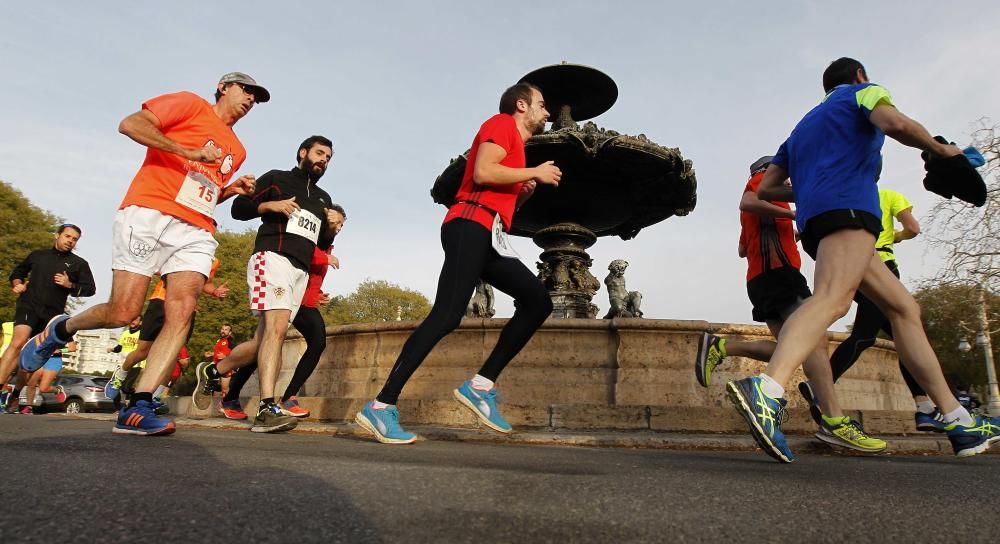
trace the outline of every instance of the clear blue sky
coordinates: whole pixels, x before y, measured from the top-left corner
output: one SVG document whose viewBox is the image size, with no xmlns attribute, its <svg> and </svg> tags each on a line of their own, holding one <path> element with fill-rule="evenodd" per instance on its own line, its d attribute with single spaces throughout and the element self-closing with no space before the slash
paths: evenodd
<svg viewBox="0 0 1000 544">
<path fill-rule="evenodd" d="M 235 127 L 250 155 L 241 172 L 260 174 L 272 168 L 291 168 L 297 143 L 317 132 L 333 139 L 336 155 L 322 183 L 350 216 L 336 247 L 344 268 L 328 275 L 326 288 L 336 294 L 348 294 L 365 278 L 390 280 L 432 296 L 441 260 L 438 231 L 444 210 L 429 199 L 428 189 L 449 160 L 466 149 L 480 123 L 495 111 L 501 90 L 532 69 L 564 60 L 598 67 L 615 79 L 621 91 L 617 105 L 594 122 L 623 133 L 643 133 L 661 145 L 677 147 L 694 162 L 699 184 L 699 205 L 692 214 L 645 229 L 635 241 L 602 238 L 591 251 L 599 279 L 613 258 L 628 259 L 627 286 L 644 292 L 646 316 L 740 322 L 751 320 L 744 284 L 745 263 L 736 256 L 739 197 L 752 160 L 773 152 L 804 113 L 822 98 L 820 73 L 832 59 L 847 55 L 864 61 L 872 80 L 888 87 L 901 111 L 964 144 L 975 121 L 984 116 L 1000 119 L 997 103 L 999 52 L 995 42 L 1000 6 L 984 1 L 967 10 L 936 2 L 774 2 L 762 7 L 745 2 L 557 2 L 509 4 L 466 2 L 112 2 L 4 2 L 0 24 L 0 177 L 21 189 L 33 202 L 85 227 L 78 252 L 92 263 L 100 287 L 94 301 L 106 298 L 110 285 L 110 230 L 114 212 L 145 151 L 115 130 L 120 119 L 139 108 L 144 98 L 187 89 L 209 98 L 221 73 L 247 71 L 272 91 L 272 102 L 258 106 Z M 919 219 L 936 200 L 921 188 L 922 168 L 917 151 L 888 143 L 882 184 L 910 196 Z M 908 283 L 932 274 L 940 262 L 919 239 L 899 245 L 897 253 Z M 528 239 L 514 242 L 530 268 L 539 251 Z M 224 228 L 243 228 L 222 205 L 217 213 Z M 500 316 L 509 315 L 513 306 L 502 294 L 497 302 Z M 603 287 L 594 301 L 605 311 L 608 302 Z"/>
</svg>

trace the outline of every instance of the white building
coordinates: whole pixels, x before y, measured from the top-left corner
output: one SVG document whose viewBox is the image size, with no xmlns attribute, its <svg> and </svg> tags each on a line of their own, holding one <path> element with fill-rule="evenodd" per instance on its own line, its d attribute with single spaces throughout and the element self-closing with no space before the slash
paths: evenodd
<svg viewBox="0 0 1000 544">
<path fill-rule="evenodd" d="M 78 345 L 77 350 L 64 356 L 64 371 L 82 374 L 88 374 L 103 373 L 114 370 L 124 358 L 119 353 L 109 353 L 108 349 L 117 345 L 120 329 L 101 329 L 97 330 L 77 332 L 74 337 Z"/>
</svg>

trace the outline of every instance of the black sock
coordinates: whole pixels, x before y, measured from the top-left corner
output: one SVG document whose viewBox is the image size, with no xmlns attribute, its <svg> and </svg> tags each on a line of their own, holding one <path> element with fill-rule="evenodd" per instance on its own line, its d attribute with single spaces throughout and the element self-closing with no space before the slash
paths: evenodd
<svg viewBox="0 0 1000 544">
<path fill-rule="evenodd" d="M 268 398 L 262 398 L 259 405 L 260 407 L 264 407 L 269 405 L 274 404 L 274 400 L 273 396 Z"/>
<path fill-rule="evenodd" d="M 152 403 L 152 392 L 137 392 L 130 396 L 129 403 L 129 408 L 135 407 L 139 401 L 145 401 L 148 403 Z"/>
<path fill-rule="evenodd" d="M 54 328 L 56 338 L 62 341 L 68 342 L 68 339 L 71 339 L 71 335 L 68 333 L 66 325 L 69 319 L 63 320 L 56 324 L 55 329 Z"/>
<path fill-rule="evenodd" d="M 217 363 L 211 363 L 206 367 L 206 372 L 209 378 L 214 380 L 222 378 L 218 371 L 217 367 Z"/>
</svg>

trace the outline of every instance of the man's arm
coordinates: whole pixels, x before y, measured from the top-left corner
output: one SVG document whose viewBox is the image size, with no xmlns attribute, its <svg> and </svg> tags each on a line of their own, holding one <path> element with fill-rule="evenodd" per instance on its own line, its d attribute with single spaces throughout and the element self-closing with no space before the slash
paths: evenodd
<svg viewBox="0 0 1000 544">
<path fill-rule="evenodd" d="M 157 149 L 180 156 L 186 159 L 211 164 L 221 164 L 223 156 L 222 150 L 213 147 L 187 148 L 182 146 L 164 135 L 161 130 L 161 124 L 158 118 L 149 110 L 143 109 L 128 116 L 121 121 L 119 127 L 119 132 L 127 136 L 139 144 Z"/>
<path fill-rule="evenodd" d="M 895 231 L 894 238 L 894 242 L 899 242 L 911 239 L 920 234 L 920 225 L 912 213 L 912 207 L 900 211 L 895 217 L 902 225 L 902 230 Z"/>
<path fill-rule="evenodd" d="M 203 293 L 216 298 L 224 298 L 229 294 L 229 289 L 225 281 L 220 286 L 215 286 L 212 280 L 205 281 L 203 288 Z"/>
<path fill-rule="evenodd" d="M 96 292 L 96 283 L 87 262 L 83 261 L 79 271 L 78 279 L 72 285 L 71 290 L 74 297 L 88 297 L 93 296 Z"/>
<path fill-rule="evenodd" d="M 893 106 L 880 102 L 872 111 L 869 117 L 870 122 L 881 130 L 888 136 L 907 146 L 919 149 L 941 157 L 949 157 L 963 153 L 956 145 L 938 143 L 933 137 L 921 124 L 905 115 Z"/>
<path fill-rule="evenodd" d="M 561 171 L 555 166 L 553 161 L 548 161 L 536 167 L 530 168 L 512 168 L 499 164 L 508 155 L 506 150 L 501 146 L 492 142 L 484 142 L 479 145 L 473 172 L 473 180 L 476 184 L 503 186 L 534 180 L 538 182 L 557 186 L 561 178 Z"/>
<path fill-rule="evenodd" d="M 771 203 L 760 199 L 757 193 L 750 191 L 746 191 L 743 195 L 739 206 L 740 210 L 749 213 L 760 216 L 768 216 L 772 217 L 794 219 L 796 215 L 794 211 Z"/>
<path fill-rule="evenodd" d="M 786 169 L 772 162 L 768 167 L 762 179 L 757 191 L 757 195 L 761 200 L 790 202 L 794 201 L 794 193 L 792 188 L 784 183 L 790 177 Z"/>
<path fill-rule="evenodd" d="M 13 291 L 17 294 L 23 293 L 26 289 L 26 280 L 33 266 L 33 257 L 36 252 L 32 252 L 18 265 L 13 269 L 9 277 Z"/>
</svg>

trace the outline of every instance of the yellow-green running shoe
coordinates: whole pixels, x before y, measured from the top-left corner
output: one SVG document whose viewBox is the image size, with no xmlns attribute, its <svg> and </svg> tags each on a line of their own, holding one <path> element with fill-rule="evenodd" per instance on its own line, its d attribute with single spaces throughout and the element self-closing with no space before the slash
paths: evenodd
<svg viewBox="0 0 1000 544">
<path fill-rule="evenodd" d="M 695 367 L 695 372 L 698 383 L 704 387 L 708 387 L 711 382 L 711 377 L 714 370 L 718 365 L 722 364 L 727 356 L 725 346 L 725 339 L 716 336 L 708 332 L 704 332 L 701 337 Z"/>
<path fill-rule="evenodd" d="M 846 416 L 838 418 L 830 418 L 824 415 L 821 418 L 820 430 L 814 435 L 820 440 L 832 445 L 869 453 L 879 453 L 886 449 L 887 443 L 880 439 L 869 436 L 858 422 L 853 420 Z"/>
</svg>

